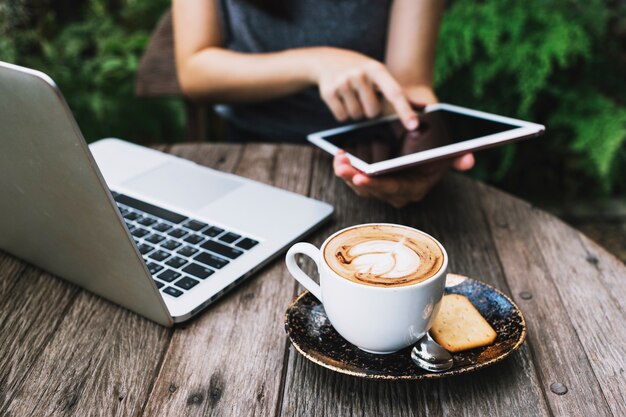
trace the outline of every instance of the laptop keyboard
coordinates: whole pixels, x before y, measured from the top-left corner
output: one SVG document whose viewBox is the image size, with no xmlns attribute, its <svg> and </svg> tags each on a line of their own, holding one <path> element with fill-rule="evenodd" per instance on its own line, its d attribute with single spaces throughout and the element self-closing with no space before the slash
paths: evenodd
<svg viewBox="0 0 626 417">
<path fill-rule="evenodd" d="M 112 191 L 113 196 L 136 244 L 157 286 L 161 292 L 173 297 L 179 297 L 213 274 L 257 245 L 259 241 L 185 216 Z"/>
</svg>

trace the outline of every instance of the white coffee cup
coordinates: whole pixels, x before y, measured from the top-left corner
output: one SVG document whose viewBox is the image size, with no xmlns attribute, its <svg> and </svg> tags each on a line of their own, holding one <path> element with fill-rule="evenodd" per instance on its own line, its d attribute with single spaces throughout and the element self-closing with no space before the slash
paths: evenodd
<svg viewBox="0 0 626 417">
<path fill-rule="evenodd" d="M 298 281 L 321 302 L 330 321 L 337 332 L 349 342 L 370 353 L 383 354 L 392 353 L 415 343 L 429 330 L 438 311 L 444 291 L 448 259 L 447 254 L 441 244 L 431 236 L 415 229 L 412 230 L 427 236 L 437 244 L 443 253 L 443 262 L 440 269 L 432 276 L 423 281 L 404 286 L 381 287 L 357 283 L 338 275 L 326 262 L 323 255 L 325 246 L 337 235 L 349 229 L 373 225 L 373 224 L 353 226 L 339 231 L 328 237 L 319 249 L 308 243 L 298 242 L 290 248 L 286 256 L 286 265 L 292 276 Z M 316 263 L 320 281 L 319 285 L 300 269 L 296 261 L 296 254 L 303 254 L 309 257 Z M 405 226 L 382 224 L 386 226 L 405 227 Z"/>
</svg>

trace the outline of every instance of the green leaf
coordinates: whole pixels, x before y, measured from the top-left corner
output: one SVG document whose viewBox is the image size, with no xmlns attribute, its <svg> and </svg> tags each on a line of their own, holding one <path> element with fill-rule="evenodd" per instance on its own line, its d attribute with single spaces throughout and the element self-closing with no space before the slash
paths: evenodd
<svg viewBox="0 0 626 417">
<path fill-rule="evenodd" d="M 605 96 L 595 91 L 586 91 L 582 101 L 581 94 L 570 92 L 561 95 L 561 109 L 551 117 L 550 122 L 553 126 L 563 127 L 572 133 L 571 149 L 582 156 L 587 165 L 585 169 L 591 171 L 595 175 L 603 180 L 605 188 L 610 188 L 609 179 L 613 163 L 620 149 L 623 151 L 622 145 L 626 142 L 626 107 L 620 106 Z"/>
</svg>

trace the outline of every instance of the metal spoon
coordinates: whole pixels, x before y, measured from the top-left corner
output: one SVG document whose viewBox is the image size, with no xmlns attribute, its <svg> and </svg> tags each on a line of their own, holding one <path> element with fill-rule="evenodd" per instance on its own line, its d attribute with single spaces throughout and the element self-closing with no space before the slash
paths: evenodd
<svg viewBox="0 0 626 417">
<path fill-rule="evenodd" d="M 442 372 L 451 368 L 454 362 L 451 354 L 432 339 L 428 332 L 426 333 L 411 350 L 411 358 L 415 364 L 421 368 L 431 372 Z"/>
</svg>

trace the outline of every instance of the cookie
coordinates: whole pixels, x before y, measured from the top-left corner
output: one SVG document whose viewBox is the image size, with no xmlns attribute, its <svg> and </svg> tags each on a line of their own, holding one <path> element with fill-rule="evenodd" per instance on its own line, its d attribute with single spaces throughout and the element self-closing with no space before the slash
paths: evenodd
<svg viewBox="0 0 626 417">
<path fill-rule="evenodd" d="M 496 333 L 486 320 L 482 316 L 479 312 L 466 297 L 455 294 L 451 294 L 443 297 L 440 310 L 433 323 L 430 333 L 433 338 L 438 343 L 447 350 L 451 352 L 458 352 L 469 349 L 490 345 L 496 340 Z"/>
</svg>

